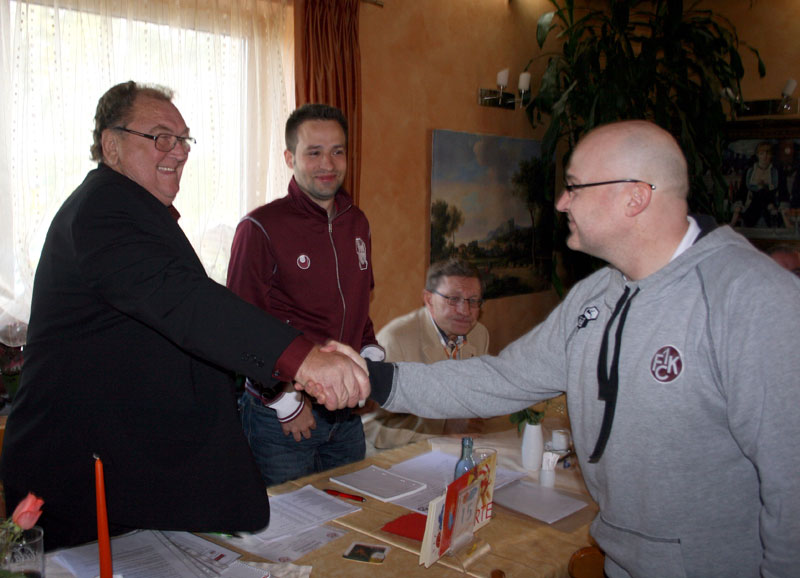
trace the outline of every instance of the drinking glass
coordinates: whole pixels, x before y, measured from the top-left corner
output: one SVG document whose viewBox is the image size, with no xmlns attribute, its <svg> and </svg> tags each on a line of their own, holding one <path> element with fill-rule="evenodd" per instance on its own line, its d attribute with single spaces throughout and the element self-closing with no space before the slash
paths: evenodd
<svg viewBox="0 0 800 578">
<path fill-rule="evenodd" d="M 22 536 L 18 542 L 11 545 L 2 563 L 2 569 L 22 574 L 26 578 L 45 578 L 45 557 L 43 543 L 43 529 L 35 525 L 32 529 L 23 531 Z"/>
</svg>

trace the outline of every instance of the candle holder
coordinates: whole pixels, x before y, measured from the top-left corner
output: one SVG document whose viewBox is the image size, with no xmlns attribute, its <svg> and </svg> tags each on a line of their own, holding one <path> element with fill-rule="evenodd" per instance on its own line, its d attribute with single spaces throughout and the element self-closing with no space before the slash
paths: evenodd
<svg viewBox="0 0 800 578">
<path fill-rule="evenodd" d="M 497 73 L 497 89 L 479 89 L 478 101 L 479 105 L 483 106 L 501 108 L 511 110 L 516 109 L 518 105 L 523 109 L 530 101 L 530 86 L 531 74 L 527 72 L 522 72 L 519 77 L 518 86 L 519 97 L 515 97 L 514 93 L 505 91 L 508 85 L 509 69 L 503 69 Z"/>
</svg>

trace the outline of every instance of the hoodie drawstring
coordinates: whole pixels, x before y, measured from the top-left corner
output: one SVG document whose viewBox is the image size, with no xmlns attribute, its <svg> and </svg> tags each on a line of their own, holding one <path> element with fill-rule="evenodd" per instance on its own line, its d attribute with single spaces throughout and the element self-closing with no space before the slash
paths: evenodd
<svg viewBox="0 0 800 578">
<path fill-rule="evenodd" d="M 605 401 L 605 406 L 602 424 L 595 448 L 589 459 L 589 463 L 597 463 L 603 454 L 609 437 L 613 421 L 618 391 L 618 368 L 620 353 L 622 332 L 630 305 L 633 299 L 639 292 L 639 288 L 628 298 L 629 289 L 627 285 L 615 308 L 605 328 L 598 360 L 598 399 Z M 614 321 L 619 314 L 620 318 L 615 334 L 615 344 L 610 373 L 607 367 L 608 338 Z"/>
</svg>

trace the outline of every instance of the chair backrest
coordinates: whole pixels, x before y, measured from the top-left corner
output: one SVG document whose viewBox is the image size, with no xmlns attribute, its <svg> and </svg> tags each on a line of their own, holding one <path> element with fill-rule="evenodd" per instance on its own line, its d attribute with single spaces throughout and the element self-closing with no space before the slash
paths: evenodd
<svg viewBox="0 0 800 578">
<path fill-rule="evenodd" d="M 573 553 L 570 559 L 568 567 L 568 571 L 570 578 L 604 578 L 604 553 L 597 546 L 588 546 L 580 549 Z"/>
</svg>

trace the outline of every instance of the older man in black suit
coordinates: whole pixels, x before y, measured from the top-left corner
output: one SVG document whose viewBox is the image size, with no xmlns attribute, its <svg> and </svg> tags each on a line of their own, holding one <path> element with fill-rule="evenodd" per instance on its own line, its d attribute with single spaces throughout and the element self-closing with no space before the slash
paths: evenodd
<svg viewBox="0 0 800 578">
<path fill-rule="evenodd" d="M 22 382 L 8 420 L 1 471 L 10 509 L 29 491 L 39 495 L 45 502 L 41 523 L 48 549 L 96 539 L 93 454 L 104 461 L 109 521 L 113 534 L 136 528 L 177 529 L 195 531 L 256 531 L 269 521 L 268 497 L 237 418 L 233 376 L 236 371 L 264 384 L 293 380 L 332 409 L 354 405 L 370 391 L 365 373 L 343 355 L 322 352 L 297 331 L 243 301 L 208 277 L 177 221 L 178 213 L 173 204 L 193 139 L 168 90 L 144 87 L 128 82 L 112 87 L 98 102 L 92 156 L 99 164 L 63 204 L 50 226 L 36 274 Z"/>
</svg>

